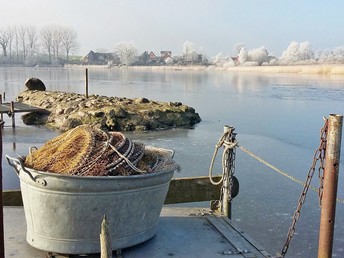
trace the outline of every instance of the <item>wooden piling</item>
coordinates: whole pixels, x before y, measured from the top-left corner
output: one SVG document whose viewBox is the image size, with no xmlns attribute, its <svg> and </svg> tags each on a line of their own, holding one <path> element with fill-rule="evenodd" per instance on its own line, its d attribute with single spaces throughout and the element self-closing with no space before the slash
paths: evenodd
<svg viewBox="0 0 344 258">
<path fill-rule="evenodd" d="M 11 101 L 10 108 L 11 115 L 12 119 L 12 128 L 15 128 L 15 112 L 14 105 L 14 101 Z"/>
<path fill-rule="evenodd" d="M 101 258 L 110 258 L 112 257 L 112 253 L 111 240 L 109 226 L 106 216 L 105 214 L 102 222 L 101 225 L 100 243 L 101 251 Z"/>
<path fill-rule="evenodd" d="M 343 116 L 339 115 L 330 115 L 328 119 L 328 127 L 326 148 L 325 161 L 323 189 L 320 224 L 318 252 L 318 258 L 331 258 L 332 256 L 333 241 L 335 218 L 336 204 L 338 180 L 339 172 L 340 156 L 341 142 L 342 130 Z"/>
<path fill-rule="evenodd" d="M 85 73 L 85 93 L 87 99 L 88 97 L 88 68 L 86 68 Z"/>
<path fill-rule="evenodd" d="M 2 95 L 0 93 L 0 106 L 3 102 L 2 99 Z M 1 113 L 0 116 L 1 121 L 3 121 L 3 113 Z"/>
<path fill-rule="evenodd" d="M 3 201 L 2 190 L 3 192 L 2 186 L 3 182 L 2 177 L 2 154 L 3 150 L 2 145 L 2 133 L 3 121 L 1 121 L 0 124 L 0 196 L 0 208 L 1 206 L 0 213 L 0 257 L 5 257 L 4 244 L 4 233 L 3 214 Z"/>
</svg>

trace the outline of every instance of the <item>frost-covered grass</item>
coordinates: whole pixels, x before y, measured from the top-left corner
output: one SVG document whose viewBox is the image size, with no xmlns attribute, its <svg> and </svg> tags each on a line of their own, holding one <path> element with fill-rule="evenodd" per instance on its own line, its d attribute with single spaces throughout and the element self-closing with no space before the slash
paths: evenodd
<svg viewBox="0 0 344 258">
<path fill-rule="evenodd" d="M 328 64 L 330 65 L 303 65 L 275 66 L 257 66 L 245 67 L 241 66 L 236 67 L 232 67 L 225 69 L 228 71 L 249 71 L 269 73 L 288 73 L 309 74 L 313 74 L 336 75 L 344 75 L 344 65 L 334 65 Z"/>
<path fill-rule="evenodd" d="M 300 65 L 266 66 L 227 66 L 221 67 L 211 66 L 205 67 L 207 66 L 157 66 L 147 67 L 143 66 L 139 67 L 132 67 L 129 69 L 139 69 L 146 70 L 144 69 L 157 70 L 162 70 L 199 71 L 209 71 L 213 70 L 218 71 L 234 71 L 251 72 L 274 73 L 284 73 L 307 74 L 313 74 L 336 75 L 344 75 L 344 65 L 334 64 L 325 64 L 323 65 Z"/>
<path fill-rule="evenodd" d="M 344 64 L 325 64 L 285 65 L 270 65 L 256 66 L 252 65 L 236 66 L 225 64 L 221 67 L 215 65 L 209 66 L 202 66 L 200 65 L 190 66 L 133 66 L 113 67 L 109 69 L 124 69 L 147 70 L 154 70 L 159 71 L 163 70 L 186 71 L 227 71 L 250 72 L 273 73 L 286 73 L 303 74 L 344 75 Z M 75 67 L 84 68 L 91 68 L 93 69 L 100 68 L 102 69 L 110 67 L 97 65 L 91 66 L 83 66 L 69 65 L 65 68 L 77 68 Z"/>
</svg>

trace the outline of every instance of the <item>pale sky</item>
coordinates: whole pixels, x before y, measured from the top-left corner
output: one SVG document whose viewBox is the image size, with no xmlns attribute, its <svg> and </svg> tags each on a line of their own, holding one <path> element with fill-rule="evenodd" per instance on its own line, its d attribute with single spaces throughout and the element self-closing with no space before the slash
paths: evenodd
<svg viewBox="0 0 344 258">
<path fill-rule="evenodd" d="M 264 46 L 269 53 L 279 57 L 292 41 L 302 42 L 309 41 L 314 50 L 325 49 L 332 49 L 339 46 L 344 46 L 344 1 L 340 0 L 321 1 L 316 0 L 150 0 L 15 0 L 1 0 L 0 28 L 12 25 L 32 25 L 38 28 L 53 24 L 68 26 L 78 32 L 78 40 L 81 46 L 79 54 L 85 55 L 91 50 L 104 49 L 112 51 L 117 43 L 125 41 L 132 42 L 140 52 L 153 50 L 156 54 L 163 50 L 171 50 L 173 55 L 182 54 L 182 44 L 187 40 L 193 42 L 197 50 L 202 49 L 210 58 L 218 53 L 231 54 L 235 43 L 241 42 L 245 44 L 248 50 Z"/>
</svg>

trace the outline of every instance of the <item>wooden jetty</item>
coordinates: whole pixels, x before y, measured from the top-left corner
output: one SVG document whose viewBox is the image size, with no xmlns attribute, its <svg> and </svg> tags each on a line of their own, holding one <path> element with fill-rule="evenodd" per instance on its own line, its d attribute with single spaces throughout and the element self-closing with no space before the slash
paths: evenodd
<svg viewBox="0 0 344 258">
<path fill-rule="evenodd" d="M 12 116 L 12 126 L 14 129 L 15 125 L 15 113 L 35 112 L 40 111 L 44 111 L 46 110 L 37 107 L 31 106 L 20 102 L 16 102 L 13 101 L 6 103 L 0 103 L 0 112 L 2 122 L 3 120 L 3 114 L 8 114 L 11 118 Z"/>
</svg>

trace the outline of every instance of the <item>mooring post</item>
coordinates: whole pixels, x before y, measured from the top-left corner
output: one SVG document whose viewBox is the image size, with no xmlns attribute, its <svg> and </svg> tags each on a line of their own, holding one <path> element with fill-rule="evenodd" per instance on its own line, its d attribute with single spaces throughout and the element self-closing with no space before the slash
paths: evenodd
<svg viewBox="0 0 344 258">
<path fill-rule="evenodd" d="M 226 164 L 223 168 L 223 175 L 224 173 L 223 182 L 223 196 L 222 211 L 224 215 L 231 219 L 231 193 L 230 176 L 231 170 L 228 158 L 230 155 L 227 153 L 234 150 L 225 148 L 224 152 L 225 152 L 223 157 L 227 160 L 222 161 Z M 234 130 L 234 128 L 229 126 L 224 126 L 224 133 L 226 134 L 225 141 L 227 145 L 231 141 L 232 133 Z"/>
<path fill-rule="evenodd" d="M 0 213 L 0 251 L 0 257 L 5 257 L 4 244 L 4 233 L 3 214 L 3 201 L 2 190 L 3 192 L 2 186 L 3 182 L 2 177 L 2 154 L 3 150 L 2 145 L 2 135 L 3 121 L 1 121 L 0 124 L 0 202 L 1 206 Z"/>
<path fill-rule="evenodd" d="M 85 73 L 85 90 L 86 98 L 88 98 L 88 68 L 86 68 Z"/>
<path fill-rule="evenodd" d="M 10 110 L 12 118 L 12 128 L 15 128 L 15 114 L 14 109 L 15 111 L 14 106 L 14 101 L 11 101 Z"/>
<path fill-rule="evenodd" d="M 339 170 L 340 158 L 341 142 L 342 132 L 343 116 L 341 115 L 331 114 L 328 119 L 328 127 L 326 147 L 323 189 L 320 224 L 318 252 L 318 258 L 331 258 L 332 256 L 333 241 L 335 218 L 336 204 Z"/>
<path fill-rule="evenodd" d="M 2 99 L 2 95 L 0 93 L 0 106 L 3 102 Z M 3 120 L 3 113 L 1 113 L 0 118 L 2 122 Z"/>
</svg>

